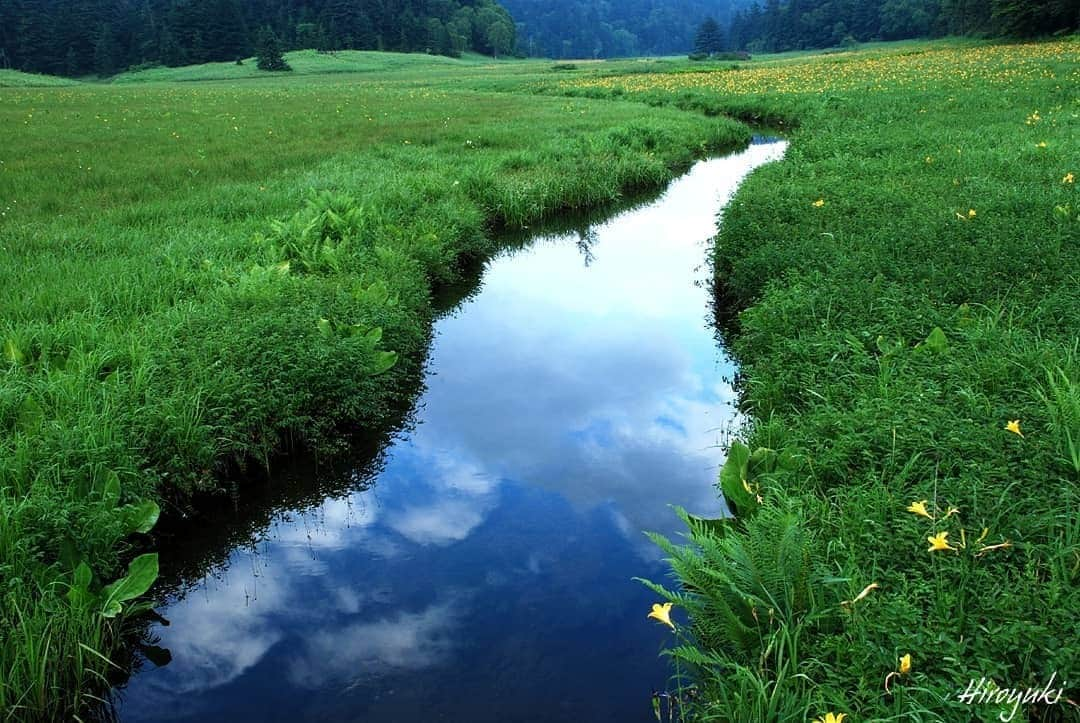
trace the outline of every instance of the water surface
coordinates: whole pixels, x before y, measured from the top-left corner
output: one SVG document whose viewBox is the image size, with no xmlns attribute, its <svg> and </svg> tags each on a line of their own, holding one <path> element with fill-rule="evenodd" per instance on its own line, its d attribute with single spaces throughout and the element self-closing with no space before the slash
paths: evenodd
<svg viewBox="0 0 1080 723">
<path fill-rule="evenodd" d="M 172 657 L 162 668 L 147 663 L 118 695 L 118 712 L 124 721 L 631 721 L 651 721 L 650 692 L 666 688 L 669 669 L 657 655 L 671 634 L 645 617 L 655 597 L 631 577 L 665 580 L 666 568 L 642 531 L 680 532 L 671 503 L 708 517 L 723 514 L 713 483 L 723 456 L 718 442 L 733 423 L 732 367 L 718 348 L 709 318 L 706 254 L 717 213 L 749 170 L 782 154 L 783 143 L 757 143 L 742 153 L 701 162 L 653 202 L 576 233 L 543 237 L 489 262 L 478 291 L 438 323 L 415 426 L 372 464 L 353 470 L 348 485 L 322 498 L 302 495 L 241 536 L 192 543 L 219 547 L 216 564 L 193 574 L 175 562 L 173 591 L 158 611 L 172 624 L 152 630 Z"/>
</svg>

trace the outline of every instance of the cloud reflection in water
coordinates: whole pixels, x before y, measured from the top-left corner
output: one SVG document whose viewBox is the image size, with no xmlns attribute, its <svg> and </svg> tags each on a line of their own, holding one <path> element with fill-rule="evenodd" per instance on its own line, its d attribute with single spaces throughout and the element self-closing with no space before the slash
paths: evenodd
<svg viewBox="0 0 1080 723">
<path fill-rule="evenodd" d="M 641 530 L 676 531 L 669 503 L 714 516 L 722 511 L 714 487 L 721 430 L 732 423 L 731 367 L 718 350 L 707 317 L 706 248 L 719 209 L 748 170 L 783 154 L 783 144 L 766 144 L 729 157 L 700 163 L 655 202 L 591 229 L 587 265 L 576 236 L 548 238 L 491 261 L 480 292 L 439 323 L 416 431 L 393 446 L 373 488 L 278 520 L 252 549 L 235 549 L 226 570 L 208 578 L 162 611 L 173 623 L 157 632 L 174 657 L 170 665 L 133 678 L 119 710 L 125 720 L 618 720 L 650 720 L 649 691 L 665 685 L 668 672 L 656 655 L 666 633 L 644 619 L 651 597 L 631 576 L 662 578 L 664 570 Z"/>
</svg>

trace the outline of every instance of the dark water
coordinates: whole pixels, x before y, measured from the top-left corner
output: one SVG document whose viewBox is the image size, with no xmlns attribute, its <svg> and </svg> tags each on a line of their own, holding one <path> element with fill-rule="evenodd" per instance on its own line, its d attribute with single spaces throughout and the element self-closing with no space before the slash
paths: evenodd
<svg viewBox="0 0 1080 723">
<path fill-rule="evenodd" d="M 658 654 L 671 634 L 645 616 L 655 599 L 633 576 L 664 580 L 667 570 L 642 530 L 678 533 L 681 525 L 667 505 L 675 503 L 703 516 L 722 514 L 713 482 L 723 454 L 717 445 L 733 423 L 731 366 L 718 348 L 709 324 L 706 255 L 717 212 L 749 170 L 782 155 L 783 143 L 761 143 L 733 156 L 700 162 L 654 202 L 577 233 L 545 237 L 490 262 L 480 290 L 439 323 L 415 427 L 369 467 L 357 468 L 337 491 L 299 493 L 229 538 L 209 522 L 208 539 L 186 542 L 216 561 L 193 574 L 174 561 L 175 590 L 159 610 L 172 624 L 153 628 L 172 661 L 159 668 L 148 662 L 118 695 L 118 712 L 124 721 L 650 721 L 650 691 L 665 688 L 670 671 Z"/>
</svg>

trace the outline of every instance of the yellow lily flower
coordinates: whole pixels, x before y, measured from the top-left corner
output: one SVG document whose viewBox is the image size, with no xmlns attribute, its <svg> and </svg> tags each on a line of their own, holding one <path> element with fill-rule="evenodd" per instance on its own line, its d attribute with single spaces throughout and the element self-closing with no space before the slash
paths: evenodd
<svg viewBox="0 0 1080 723">
<path fill-rule="evenodd" d="M 842 723 L 847 714 L 836 714 L 829 712 L 822 718 L 814 719 L 813 723 Z"/>
<path fill-rule="evenodd" d="M 902 656 L 899 660 L 899 667 L 898 672 L 902 675 L 906 675 L 910 673 L 912 666 L 911 654 L 909 653 Z"/>
<path fill-rule="evenodd" d="M 672 602 L 667 602 L 663 604 L 653 603 L 652 610 L 646 617 L 653 618 L 669 626 L 674 630 L 675 626 L 670 619 L 670 613 L 672 606 Z"/>
<path fill-rule="evenodd" d="M 825 201 L 824 199 L 820 199 L 811 204 L 815 207 L 819 208 L 824 206 L 825 205 Z"/>
<path fill-rule="evenodd" d="M 934 536 L 928 537 L 927 540 L 931 546 L 927 549 L 930 551 L 950 550 L 954 551 L 957 549 L 947 544 L 948 531 L 943 531 Z"/>
<path fill-rule="evenodd" d="M 913 502 L 905 510 L 929 519 L 933 519 L 932 515 L 927 511 L 926 506 L 927 500 L 924 500 Z"/>
<path fill-rule="evenodd" d="M 975 210 L 973 209 L 969 209 L 968 214 L 968 218 L 973 218 L 977 215 Z"/>
<path fill-rule="evenodd" d="M 1070 184 L 1074 183 L 1075 178 L 1072 172 L 1066 174 L 1061 182 L 1065 184 Z"/>
<path fill-rule="evenodd" d="M 1013 433 L 1021 437 L 1024 436 L 1020 428 L 1020 420 L 1016 419 L 1008 422 L 1004 429 Z"/>
</svg>

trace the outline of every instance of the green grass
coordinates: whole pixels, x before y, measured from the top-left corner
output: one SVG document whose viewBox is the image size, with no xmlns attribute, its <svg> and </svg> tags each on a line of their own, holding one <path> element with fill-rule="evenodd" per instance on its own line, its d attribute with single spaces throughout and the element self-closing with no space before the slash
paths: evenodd
<svg viewBox="0 0 1080 723">
<path fill-rule="evenodd" d="M 1078 38 L 1049 43 L 1022 45 L 947 42 L 786 59 L 706 74 L 603 75 L 587 72 L 537 84 L 538 91 L 628 99 L 797 124 L 786 160 L 759 170 L 742 186 L 726 213 L 714 248 L 719 311 L 729 316 L 728 337 L 741 369 L 743 406 L 752 416 L 744 436 L 750 449 L 783 449 L 793 464 L 744 469 L 727 495 L 741 510 L 739 522 L 696 530 L 689 547 L 672 555 L 683 588 L 667 594 L 695 614 L 687 639 L 698 646 L 674 650 L 675 658 L 696 670 L 705 695 L 695 714 L 702 719 L 751 721 L 802 720 L 831 711 L 848 713 L 848 720 L 989 720 L 1008 705 L 963 705 L 955 694 L 983 676 L 1009 688 L 1043 687 L 1054 673 L 1069 684 L 1064 698 L 1079 702 L 1080 534 L 1079 457 L 1080 185 L 1080 118 Z M 793 620 L 766 614 L 796 586 L 787 568 L 793 558 L 810 560 L 826 591 Z M 739 552 L 759 540 L 757 517 L 778 510 L 797 516 L 803 549 L 776 535 L 772 554 Z M 1063 699 L 1057 706 L 1025 705 L 1017 720 L 1080 720 L 1080 709 Z M 728 587 L 742 592 L 759 617 L 734 618 L 711 597 Z M 957 551 L 928 552 L 928 536 L 944 531 Z M 913 655 L 912 673 L 884 682 L 906 653 Z M 742 478 L 763 498 L 761 511 L 743 496 Z M 880 586 L 854 605 L 841 605 L 873 582 Z M 935 521 L 906 510 L 923 499 Z M 1024 437 L 1005 430 L 1018 418 Z M 763 591 L 745 581 L 772 581 Z"/>
<path fill-rule="evenodd" d="M 124 628 L 124 617 L 103 618 L 99 591 L 147 539 L 127 537 L 129 504 L 155 498 L 168 513 L 186 507 L 193 493 L 217 490 L 245 469 L 269 464 L 275 454 L 302 446 L 326 456 L 341 451 L 354 431 L 381 429 L 397 420 L 427 350 L 433 289 L 457 281 L 464 265 L 494 252 L 493 229 L 519 227 L 568 209 L 605 205 L 633 189 L 656 188 L 703 153 L 746 143 L 749 131 L 735 122 L 640 105 L 460 90 L 522 65 L 546 72 L 546 63 L 488 66 L 472 61 L 351 53 L 329 59 L 302 53 L 293 57 L 366 72 L 264 77 L 243 82 L 102 84 L 0 91 L 0 286 L 6 291 L 0 323 L 0 630 L 0 711 L 20 719 L 67 717 L 95 702 Z M 87 585 L 74 584 L 80 561 L 94 572 Z M 174 79 L 198 77 L 202 71 L 161 71 Z"/>
<path fill-rule="evenodd" d="M 418 71 L 426 74 L 439 70 L 457 70 L 480 66 L 499 66 L 514 65 L 515 61 L 495 61 L 486 56 L 468 54 L 456 59 L 438 55 L 345 50 L 329 52 L 309 50 L 287 52 L 284 57 L 292 68 L 291 75 L 322 75 L 344 73 L 385 73 Z M 108 82 L 116 84 L 152 82 L 183 82 L 221 80 L 230 81 L 275 77 L 256 68 L 256 58 L 243 58 L 242 66 L 230 61 L 178 67 L 156 67 L 129 71 L 110 78 Z"/>
<path fill-rule="evenodd" d="M 12 70 L 0 69 L 0 88 L 57 87 L 75 85 L 79 82 L 66 78 L 28 73 Z"/>
</svg>

